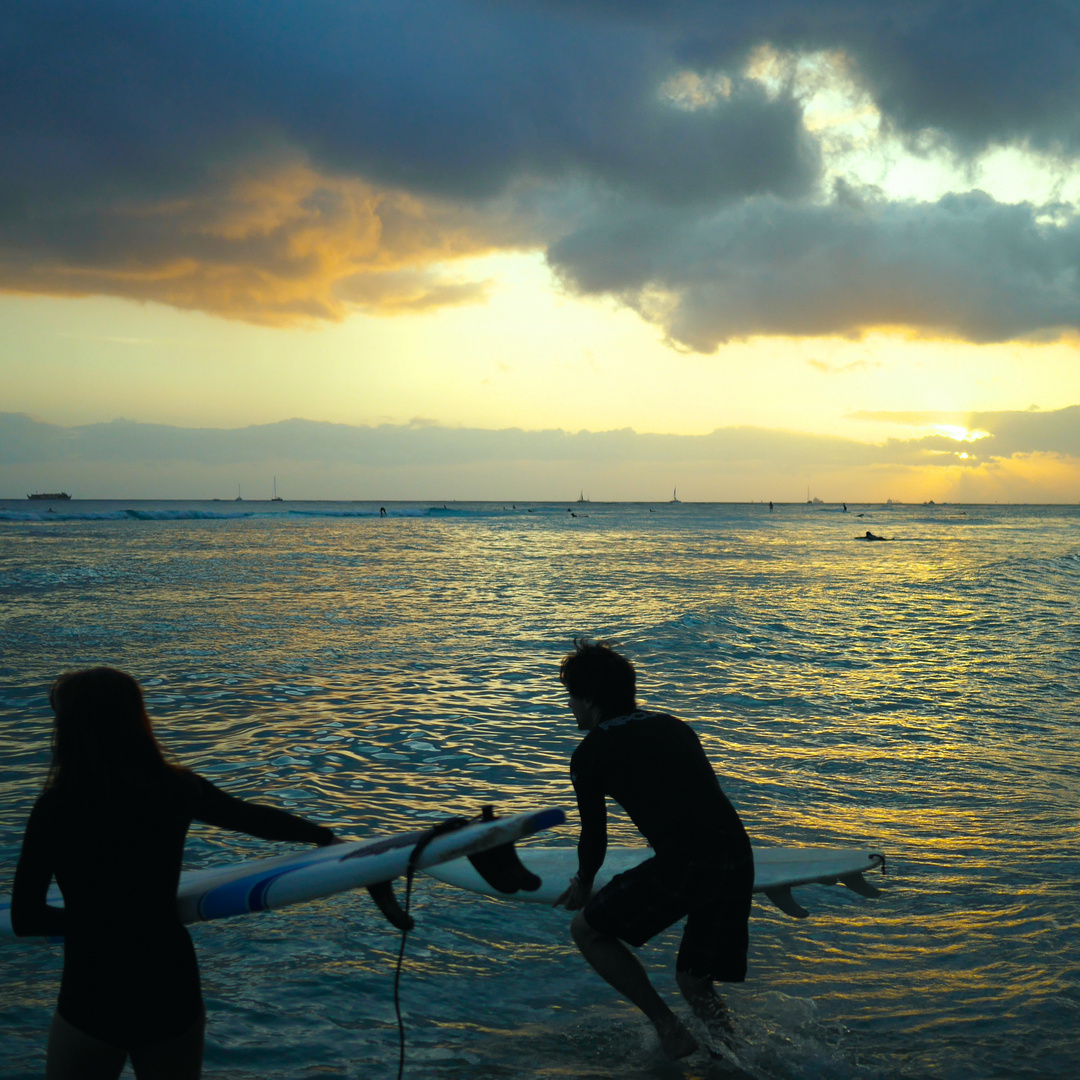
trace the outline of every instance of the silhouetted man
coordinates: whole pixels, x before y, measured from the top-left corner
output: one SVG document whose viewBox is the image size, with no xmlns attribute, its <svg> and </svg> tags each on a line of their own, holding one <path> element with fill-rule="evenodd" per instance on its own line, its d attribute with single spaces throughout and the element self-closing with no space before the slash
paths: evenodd
<svg viewBox="0 0 1080 1080">
<path fill-rule="evenodd" d="M 624 943 L 639 946 L 679 920 L 687 918 L 675 971 L 681 992 L 712 1035 L 730 1043 L 731 1026 L 725 1005 L 714 989 L 713 980 L 744 982 L 747 967 L 748 925 L 754 876 L 752 847 L 738 815 L 724 794 L 694 731 L 671 715 L 639 710 L 636 704 L 636 671 L 630 662 L 605 644 L 578 640 L 560 667 L 560 678 L 569 693 L 569 706 L 585 736 L 570 761 L 581 821 L 578 872 L 557 902 L 577 912 L 571 926 L 573 937 L 586 959 L 607 982 L 645 1013 L 656 1029 L 665 1052 L 677 1059 L 697 1049 L 695 1038 L 655 991 L 642 965 Z M 594 892 L 592 883 L 606 856 L 606 796 L 624 808 L 656 854 Z"/>
</svg>

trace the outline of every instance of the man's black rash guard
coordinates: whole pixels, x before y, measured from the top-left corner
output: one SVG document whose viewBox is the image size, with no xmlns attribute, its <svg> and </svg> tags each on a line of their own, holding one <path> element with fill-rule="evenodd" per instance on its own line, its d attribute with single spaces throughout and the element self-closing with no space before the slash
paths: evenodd
<svg viewBox="0 0 1080 1080">
<path fill-rule="evenodd" d="M 58 787 L 43 792 L 31 812 L 14 880 L 11 919 L 15 934 L 64 936 L 64 963 L 57 1011 L 65 1020 L 89 1035 L 123 1048 L 158 1041 L 183 1032 L 202 1012 L 202 999 L 198 969 L 192 942 L 177 913 L 176 896 L 186 834 L 192 819 L 270 840 L 326 844 L 334 840 L 332 831 L 280 810 L 233 798 L 194 773 L 178 770 L 155 798 L 123 790 L 66 791 Z M 54 876 L 64 896 L 64 909 L 47 906 L 46 893 Z"/>
<path fill-rule="evenodd" d="M 605 795 L 621 805 L 659 857 L 683 862 L 694 861 L 737 863 L 752 861 L 752 848 L 737 812 L 723 792 L 695 732 L 685 723 L 670 715 L 639 711 L 602 721 L 589 731 L 571 758 L 571 775 L 577 798 L 582 828 L 578 848 L 580 880 L 589 886 L 603 863 L 607 847 Z"/>
</svg>

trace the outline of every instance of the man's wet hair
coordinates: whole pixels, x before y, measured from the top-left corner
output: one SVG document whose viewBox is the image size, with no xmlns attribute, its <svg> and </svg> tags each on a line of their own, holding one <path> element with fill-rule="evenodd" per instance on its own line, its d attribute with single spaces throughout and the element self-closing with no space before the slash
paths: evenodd
<svg viewBox="0 0 1080 1080">
<path fill-rule="evenodd" d="M 636 708 L 636 672 L 632 662 L 615 651 L 607 641 L 590 642 L 587 638 L 575 638 L 575 649 L 564 658 L 560 667 L 560 680 L 573 697 L 590 699 L 601 711 L 605 718 L 633 712 Z"/>
</svg>

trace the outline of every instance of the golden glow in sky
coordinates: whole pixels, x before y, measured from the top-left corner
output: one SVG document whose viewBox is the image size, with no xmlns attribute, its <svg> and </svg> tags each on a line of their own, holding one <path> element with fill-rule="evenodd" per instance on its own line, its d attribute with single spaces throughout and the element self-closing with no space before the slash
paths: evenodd
<svg viewBox="0 0 1080 1080">
<path fill-rule="evenodd" d="M 992 129 L 997 114 L 913 68 L 910 81 L 878 82 L 874 55 L 858 37 L 803 51 L 765 46 L 691 65 L 661 32 L 596 19 L 566 39 L 607 65 L 617 36 L 622 63 L 581 84 L 582 64 L 551 74 L 543 113 L 527 114 L 538 96 L 505 73 L 506 127 L 500 98 L 470 97 L 469 57 L 448 60 L 446 83 L 421 48 L 395 60 L 426 105 L 392 124 L 360 106 L 367 84 L 354 85 L 355 118 L 335 129 L 333 111 L 300 117 L 267 96 L 279 135 L 246 147 L 227 108 L 200 113 L 202 99 L 145 97 L 146 111 L 178 109 L 212 149 L 190 175 L 140 173 L 122 156 L 71 148 L 72 160 L 94 162 L 67 192 L 45 157 L 40 180 L 15 178 L 27 209 L 0 255 L 1 411 L 67 427 L 127 420 L 186 428 L 240 428 L 300 418 L 327 424 L 436 430 L 615 432 L 693 437 L 738 431 L 738 451 L 685 441 L 685 498 L 790 497 L 826 481 L 849 499 L 1006 493 L 1069 500 L 1080 496 L 1080 466 L 1060 412 L 1080 404 L 1075 255 L 1080 173 L 1039 134 Z M 630 457 L 596 466 L 613 497 L 633 497 L 635 476 L 666 489 L 672 464 Z M 524 56 L 534 45 L 514 14 L 454 3 L 463 20 L 485 20 Z M 43 124 L 43 140 L 69 138 L 63 98 L 20 122 Z M 33 481 L 17 447 L 0 467 L 0 483 L 13 490 Z M 442 143 L 435 120 L 444 105 L 454 117 L 454 142 Z M 545 465 L 519 463 L 525 499 Z M 294 57 L 307 58 L 306 26 L 293 37 Z M 966 58 L 966 78 L 982 78 L 981 55 Z M 551 33 L 565 33 L 576 16 L 556 14 Z M 367 47 L 337 26 L 343 49 Z M 311 70 L 330 63 L 322 37 Z M 140 144 L 130 161 L 157 160 Z M 988 87 L 1005 85 L 987 63 Z M 497 496 L 514 493 L 511 470 Z"/>
<path fill-rule="evenodd" d="M 1058 409 L 1080 401 L 1080 368 L 1073 343 L 979 345 L 879 331 L 860 339 L 756 337 L 723 345 L 712 355 L 672 348 L 658 329 L 613 300 L 576 298 L 561 289 L 539 255 L 509 254 L 471 260 L 463 276 L 491 281 L 487 301 L 398 315 L 353 315 L 342 322 L 280 328 L 259 326 L 195 312 L 110 298 L 66 299 L 14 297 L 0 299 L 6 331 L 5 408 L 71 425 L 120 418 L 193 427 L 234 427 L 298 417 L 351 424 L 427 422 L 447 426 L 549 428 L 704 434 L 720 427 L 743 425 L 848 436 L 870 441 L 910 433 L 910 425 L 850 418 L 859 411 L 936 412 L 953 414 L 1030 408 Z M 924 428 L 964 440 L 980 437 L 959 425 L 927 423 Z"/>
</svg>

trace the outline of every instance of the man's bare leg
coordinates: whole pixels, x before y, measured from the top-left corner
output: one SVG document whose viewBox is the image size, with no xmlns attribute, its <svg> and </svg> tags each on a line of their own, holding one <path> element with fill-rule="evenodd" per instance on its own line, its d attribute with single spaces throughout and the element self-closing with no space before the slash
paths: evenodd
<svg viewBox="0 0 1080 1080">
<path fill-rule="evenodd" d="M 676 976 L 678 986 L 694 1013 L 705 1025 L 710 1036 L 722 1042 L 730 1048 L 734 1049 L 734 1027 L 729 1010 L 723 1000 L 716 992 L 711 979 L 697 977 L 685 972 L 677 971 Z"/>
<path fill-rule="evenodd" d="M 681 1058 L 693 1053 L 698 1047 L 691 1033 L 659 996 L 641 964 L 625 945 L 615 937 L 598 933 L 586 921 L 582 912 L 578 911 L 571 925 L 572 935 L 584 957 L 603 979 L 644 1013 L 656 1030 L 665 1053 L 672 1058 Z"/>
</svg>

